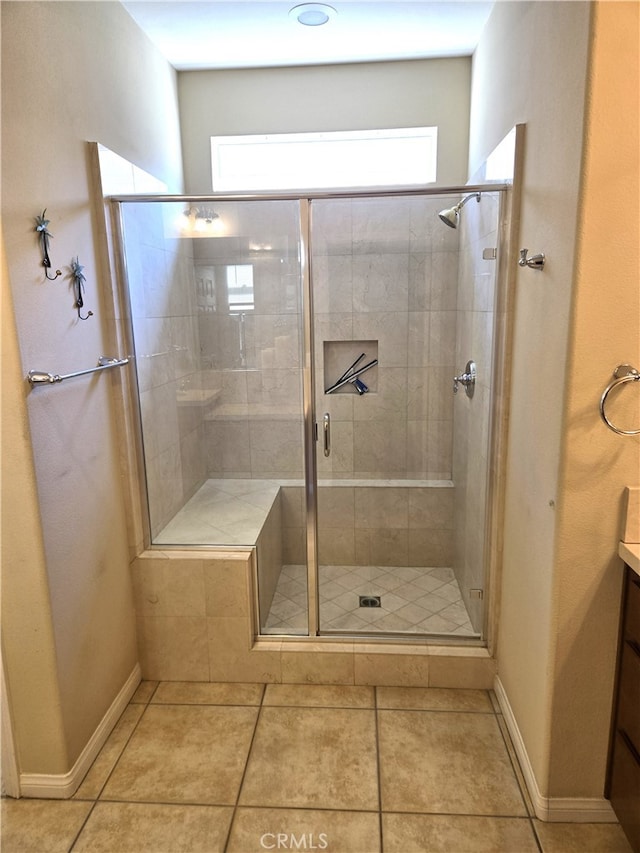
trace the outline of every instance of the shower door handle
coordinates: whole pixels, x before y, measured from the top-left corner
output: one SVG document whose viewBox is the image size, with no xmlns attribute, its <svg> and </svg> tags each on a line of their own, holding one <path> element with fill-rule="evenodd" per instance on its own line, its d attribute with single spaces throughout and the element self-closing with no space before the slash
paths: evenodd
<svg viewBox="0 0 640 853">
<path fill-rule="evenodd" d="M 323 417 L 323 434 L 324 456 L 326 457 L 330 456 L 331 448 L 331 436 L 330 417 L 329 413 L 325 413 Z"/>
</svg>

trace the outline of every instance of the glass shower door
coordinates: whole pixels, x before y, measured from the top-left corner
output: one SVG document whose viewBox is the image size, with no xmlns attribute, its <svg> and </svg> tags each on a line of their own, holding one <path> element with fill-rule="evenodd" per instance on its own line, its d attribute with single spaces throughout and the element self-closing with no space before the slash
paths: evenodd
<svg viewBox="0 0 640 853">
<path fill-rule="evenodd" d="M 122 218 L 140 403 L 151 539 L 157 545 L 202 545 L 255 547 L 257 556 L 257 593 L 260 627 L 266 633 L 307 633 L 306 543 L 303 518 L 305 462 L 302 393 L 303 382 L 302 271 L 299 202 L 286 200 L 226 201 L 196 199 L 176 202 L 123 203 Z"/>
<path fill-rule="evenodd" d="M 454 570 L 454 409 L 453 378 L 457 373 L 456 335 L 460 316 L 458 301 L 459 252 L 463 231 L 444 226 L 437 213 L 459 201 L 460 196 L 407 195 L 313 200 L 311 204 L 311 268 L 314 310 L 315 406 L 321 439 L 317 444 L 317 471 L 319 618 L 321 633 L 377 633 L 478 635 L 471 623 Z M 491 364 L 481 365 L 485 377 L 490 374 Z"/>
</svg>

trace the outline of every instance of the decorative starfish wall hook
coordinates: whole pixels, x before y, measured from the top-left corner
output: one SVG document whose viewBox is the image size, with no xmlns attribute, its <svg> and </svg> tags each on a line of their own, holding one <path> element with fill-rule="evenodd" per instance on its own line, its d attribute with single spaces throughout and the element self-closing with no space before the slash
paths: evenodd
<svg viewBox="0 0 640 853">
<path fill-rule="evenodd" d="M 90 310 L 84 318 L 80 312 L 84 305 L 82 293 L 86 279 L 83 273 L 84 266 L 80 265 L 77 257 L 70 262 L 71 274 L 73 281 L 76 299 L 75 306 L 78 311 L 78 316 L 80 320 L 85 320 L 94 314 Z"/>
<path fill-rule="evenodd" d="M 48 252 L 49 246 L 49 241 L 53 236 L 48 230 L 49 220 L 45 218 L 46 212 L 46 208 L 41 215 L 35 217 L 36 226 L 35 229 L 38 234 L 40 239 L 43 258 L 42 262 L 45 269 L 45 275 L 48 280 L 56 280 L 62 273 L 58 268 L 53 276 L 49 276 L 48 270 L 52 267 Z"/>
</svg>

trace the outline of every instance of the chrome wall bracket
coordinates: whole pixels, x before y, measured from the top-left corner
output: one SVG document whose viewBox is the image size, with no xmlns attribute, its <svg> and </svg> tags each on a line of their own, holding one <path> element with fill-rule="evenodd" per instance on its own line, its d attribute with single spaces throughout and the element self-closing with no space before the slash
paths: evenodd
<svg viewBox="0 0 640 853">
<path fill-rule="evenodd" d="M 465 389 L 465 393 L 469 398 L 473 397 L 477 372 L 475 362 L 471 360 L 467 362 L 464 373 L 459 376 L 455 376 L 453 380 L 453 392 L 455 395 L 458 391 L 458 384 L 462 385 Z"/>
<path fill-rule="evenodd" d="M 545 257 L 544 253 L 538 253 L 531 256 L 527 257 L 529 251 L 526 247 L 520 250 L 520 258 L 518 262 L 519 266 L 541 271 L 543 270 L 545 263 Z"/>
</svg>

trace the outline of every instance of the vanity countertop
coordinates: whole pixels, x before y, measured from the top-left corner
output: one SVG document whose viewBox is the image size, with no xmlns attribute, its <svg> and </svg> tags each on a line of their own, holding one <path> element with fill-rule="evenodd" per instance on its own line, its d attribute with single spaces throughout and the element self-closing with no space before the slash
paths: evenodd
<svg viewBox="0 0 640 853">
<path fill-rule="evenodd" d="M 628 565 L 640 576 L 640 544 L 620 542 L 618 552 L 619 555 L 624 561 Z"/>
</svg>

